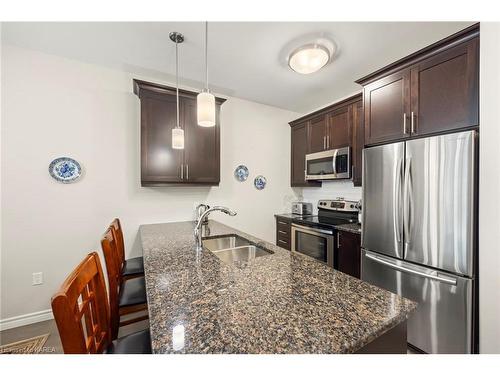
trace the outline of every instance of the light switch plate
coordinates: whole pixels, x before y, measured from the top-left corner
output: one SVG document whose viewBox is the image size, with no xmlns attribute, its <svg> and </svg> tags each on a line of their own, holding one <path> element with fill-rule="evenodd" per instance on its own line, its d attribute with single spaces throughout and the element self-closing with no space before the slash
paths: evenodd
<svg viewBox="0 0 500 375">
<path fill-rule="evenodd" d="M 43 273 L 41 272 L 37 272 L 32 274 L 32 285 L 38 285 L 43 284 Z"/>
</svg>

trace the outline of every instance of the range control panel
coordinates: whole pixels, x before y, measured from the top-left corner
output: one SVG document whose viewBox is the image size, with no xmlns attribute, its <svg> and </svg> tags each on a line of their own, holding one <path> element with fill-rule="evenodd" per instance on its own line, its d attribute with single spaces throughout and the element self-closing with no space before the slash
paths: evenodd
<svg viewBox="0 0 500 375">
<path fill-rule="evenodd" d="M 358 212 L 359 210 L 358 202 L 345 200 L 342 198 L 338 198 L 334 200 L 318 200 L 318 209 L 323 209 L 335 211 L 339 211 Z"/>
</svg>

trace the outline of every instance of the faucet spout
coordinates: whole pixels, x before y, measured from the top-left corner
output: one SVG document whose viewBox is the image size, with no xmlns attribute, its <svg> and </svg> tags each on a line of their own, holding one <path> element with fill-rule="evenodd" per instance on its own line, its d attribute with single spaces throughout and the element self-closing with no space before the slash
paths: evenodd
<svg viewBox="0 0 500 375">
<path fill-rule="evenodd" d="M 221 206 L 215 206 L 208 209 L 199 217 L 197 221 L 194 229 L 194 233 L 197 251 L 202 249 L 202 225 L 205 219 L 208 219 L 209 214 L 215 211 L 219 211 L 224 213 L 230 216 L 235 216 L 237 213 L 229 208 Z"/>
</svg>

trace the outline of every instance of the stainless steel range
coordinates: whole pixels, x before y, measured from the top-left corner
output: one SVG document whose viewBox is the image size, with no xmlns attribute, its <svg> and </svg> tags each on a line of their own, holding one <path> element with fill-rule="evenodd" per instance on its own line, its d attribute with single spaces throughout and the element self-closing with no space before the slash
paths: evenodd
<svg viewBox="0 0 500 375">
<path fill-rule="evenodd" d="M 317 205 L 318 209 L 318 216 L 307 216 L 300 219 L 294 219 L 291 226 L 291 251 L 304 254 L 327 264 L 332 268 L 334 264 L 334 232 L 337 225 L 357 222 L 358 210 L 357 202 L 351 201 L 347 201 L 342 198 L 338 198 L 334 200 L 320 200 Z"/>
</svg>

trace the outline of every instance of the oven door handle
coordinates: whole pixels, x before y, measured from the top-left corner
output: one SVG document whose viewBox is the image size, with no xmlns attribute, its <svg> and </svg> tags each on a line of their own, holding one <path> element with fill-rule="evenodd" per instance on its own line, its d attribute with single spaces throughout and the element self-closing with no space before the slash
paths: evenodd
<svg viewBox="0 0 500 375">
<path fill-rule="evenodd" d="M 309 227 L 304 226 L 293 223 L 292 224 L 292 228 L 294 228 L 298 229 L 303 232 L 314 235 L 316 235 L 319 233 L 329 235 L 333 235 L 333 230 L 328 230 L 317 228 L 312 229 Z"/>
</svg>

